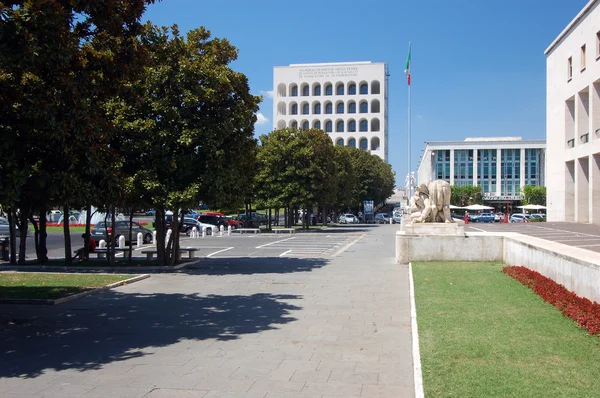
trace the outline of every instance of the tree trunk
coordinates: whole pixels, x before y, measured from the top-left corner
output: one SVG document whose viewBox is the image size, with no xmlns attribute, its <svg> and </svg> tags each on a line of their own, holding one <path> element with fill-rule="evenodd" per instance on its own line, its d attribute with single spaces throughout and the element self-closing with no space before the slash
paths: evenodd
<svg viewBox="0 0 600 398">
<path fill-rule="evenodd" d="M 129 236 L 129 246 L 128 259 L 128 263 L 131 264 L 132 262 L 132 252 L 133 244 L 132 235 L 132 231 L 133 215 L 134 215 L 133 211 L 133 207 L 132 206 L 130 210 L 129 225 L 129 232 L 128 230 Z"/>
<path fill-rule="evenodd" d="M 91 209 L 91 205 L 88 205 L 86 208 L 85 234 L 86 238 L 84 241 L 84 251 L 83 258 L 87 260 L 89 259 L 89 252 L 90 250 L 89 241 L 91 237 L 91 216 L 92 218 Z"/>
<path fill-rule="evenodd" d="M 70 232 L 69 219 L 69 205 L 65 204 L 63 208 L 63 229 L 64 239 L 65 249 L 64 247 L 65 253 L 65 265 L 68 266 L 72 265 L 71 242 Z"/>
<path fill-rule="evenodd" d="M 110 243 L 107 255 L 109 259 L 109 265 L 115 266 L 116 262 L 116 253 L 115 249 L 117 245 L 116 238 L 116 207 L 112 207 L 111 221 L 112 229 L 110 236 Z"/>
<path fill-rule="evenodd" d="M 28 224 L 27 216 L 28 218 L 29 209 L 25 208 L 20 211 L 19 217 L 19 231 L 20 235 L 19 246 L 19 256 L 18 263 L 22 265 L 26 265 L 26 244 Z"/>
<path fill-rule="evenodd" d="M 268 229 L 271 230 L 272 228 L 272 210 L 273 209 L 269 208 L 268 213 Z"/>
<path fill-rule="evenodd" d="M 47 252 L 48 254 L 47 245 L 47 209 L 44 205 L 40 208 L 39 229 L 39 247 L 38 258 L 42 263 L 46 263 L 48 260 Z"/>
<path fill-rule="evenodd" d="M 40 262 L 40 258 L 39 237 L 39 229 L 38 225 L 33 216 L 33 213 L 29 213 L 29 220 L 32 224 L 34 228 L 34 245 L 36 253 L 36 257 L 39 263 Z"/>
<path fill-rule="evenodd" d="M 161 206 L 155 206 L 156 211 L 155 216 L 155 225 L 157 233 L 156 242 L 157 258 L 158 264 L 166 265 L 166 251 L 165 236 L 166 232 L 165 223 L 165 209 Z"/>
</svg>

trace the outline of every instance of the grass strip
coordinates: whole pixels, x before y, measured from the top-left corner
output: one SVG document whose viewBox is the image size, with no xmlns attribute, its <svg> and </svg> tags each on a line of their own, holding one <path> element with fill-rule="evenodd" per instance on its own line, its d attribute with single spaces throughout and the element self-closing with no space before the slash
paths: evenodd
<svg viewBox="0 0 600 398">
<path fill-rule="evenodd" d="M 0 275 L 0 299 L 55 299 L 97 288 L 128 279 L 134 275 L 80 274 L 49 273 L 9 272 L 2 272 Z"/>
<path fill-rule="evenodd" d="M 587 333 L 525 286 L 502 273 L 503 263 L 432 262 L 428 263 L 418 262 L 413 264 L 415 295 L 425 396 L 434 397 L 584 397 L 598 396 L 600 388 L 600 339 Z"/>
</svg>

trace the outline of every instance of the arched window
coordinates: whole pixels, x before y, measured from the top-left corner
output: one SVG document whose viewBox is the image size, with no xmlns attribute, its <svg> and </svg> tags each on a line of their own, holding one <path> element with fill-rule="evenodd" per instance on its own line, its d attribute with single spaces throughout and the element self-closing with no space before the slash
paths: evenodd
<svg viewBox="0 0 600 398">
<path fill-rule="evenodd" d="M 332 114 L 333 112 L 333 106 L 331 102 L 327 102 L 325 106 L 325 114 Z"/>
<path fill-rule="evenodd" d="M 344 122 L 340 120 L 336 124 L 336 132 L 344 132 Z"/>
<path fill-rule="evenodd" d="M 297 115 L 298 113 L 298 105 L 296 103 L 292 103 L 291 105 L 290 114 L 293 115 Z"/>
<path fill-rule="evenodd" d="M 362 83 L 360 86 L 360 93 L 361 95 L 368 94 L 368 84 L 366 83 Z"/>
<path fill-rule="evenodd" d="M 333 95 L 333 89 L 332 84 L 326 84 L 325 87 L 325 94 L 326 96 L 330 96 Z"/>
<path fill-rule="evenodd" d="M 367 150 L 368 148 L 368 140 L 365 138 L 361 138 L 359 142 L 359 148 L 363 150 Z"/>
<path fill-rule="evenodd" d="M 285 102 L 279 102 L 277 108 L 277 115 L 286 115 L 286 106 Z"/>
<path fill-rule="evenodd" d="M 298 89 L 297 85 L 293 85 L 290 90 L 291 96 L 298 96 Z"/>
<path fill-rule="evenodd" d="M 349 120 L 348 123 L 348 132 L 356 132 L 356 122 L 353 120 Z"/>
<path fill-rule="evenodd" d="M 320 96 L 321 94 L 321 88 L 320 84 L 317 83 L 313 88 L 313 95 L 316 96 Z"/>
<path fill-rule="evenodd" d="M 307 115 L 309 114 L 309 105 L 308 103 L 304 103 L 302 106 L 302 114 Z"/>
<path fill-rule="evenodd" d="M 280 83 L 278 86 L 278 88 L 277 93 L 279 97 L 285 97 L 286 95 L 286 87 L 284 83 Z"/>
<path fill-rule="evenodd" d="M 297 121 L 291 121 L 290 126 L 292 128 L 296 129 L 298 128 L 298 124 Z"/>
<path fill-rule="evenodd" d="M 336 106 L 336 114 L 343 114 L 344 112 L 344 104 L 343 102 L 339 102 Z"/>
<path fill-rule="evenodd" d="M 309 93 L 309 87 L 306 83 L 304 86 L 303 84 L 302 91 L 302 96 L 307 96 L 311 95 Z"/>
<path fill-rule="evenodd" d="M 379 81 L 376 80 L 371 83 L 371 94 L 380 94 L 380 85 Z"/>
<path fill-rule="evenodd" d="M 313 107 L 313 114 L 321 114 L 321 104 L 319 103 L 315 103 Z"/>
<path fill-rule="evenodd" d="M 371 120 L 371 132 L 376 132 L 380 131 L 380 126 L 379 119 L 375 118 Z"/>
<path fill-rule="evenodd" d="M 336 145 L 339 146 L 344 146 L 344 142 L 343 138 L 338 138 L 336 141 Z"/>
<path fill-rule="evenodd" d="M 380 142 L 379 137 L 373 137 L 371 140 L 371 150 L 379 150 L 380 148 Z"/>
<path fill-rule="evenodd" d="M 356 103 L 354 101 L 350 101 L 348 105 L 348 113 L 356 113 Z"/>
<path fill-rule="evenodd" d="M 360 121 L 359 127 L 359 131 L 362 132 L 367 132 L 368 130 L 368 121 L 363 119 L 363 120 Z"/>
<path fill-rule="evenodd" d="M 352 83 L 348 85 L 348 95 L 355 95 L 356 93 L 356 84 Z"/>
<path fill-rule="evenodd" d="M 350 138 L 348 141 L 348 146 L 352 148 L 356 148 L 356 140 L 354 138 Z"/>
<path fill-rule="evenodd" d="M 344 95 L 344 87 L 343 83 L 338 83 L 338 85 L 336 87 L 336 95 Z"/>
<path fill-rule="evenodd" d="M 313 127 L 320 130 L 321 128 L 321 122 L 319 120 L 315 120 L 313 123 Z"/>
<path fill-rule="evenodd" d="M 379 113 L 380 111 L 380 104 L 379 100 L 375 99 L 371 101 L 371 113 Z"/>
<path fill-rule="evenodd" d="M 308 121 L 304 121 L 302 124 L 302 129 L 304 130 L 308 130 L 309 128 L 309 123 Z"/>
<path fill-rule="evenodd" d="M 359 112 L 362 113 L 368 113 L 368 103 L 366 101 L 362 101 L 360 104 L 359 109 L 360 107 Z"/>
<path fill-rule="evenodd" d="M 281 121 L 278 121 L 277 125 L 277 129 L 279 129 L 280 130 L 285 128 L 286 124 L 284 120 L 279 120 Z"/>
<path fill-rule="evenodd" d="M 326 121 L 325 126 L 325 132 L 330 133 L 332 132 L 332 121 Z"/>
</svg>

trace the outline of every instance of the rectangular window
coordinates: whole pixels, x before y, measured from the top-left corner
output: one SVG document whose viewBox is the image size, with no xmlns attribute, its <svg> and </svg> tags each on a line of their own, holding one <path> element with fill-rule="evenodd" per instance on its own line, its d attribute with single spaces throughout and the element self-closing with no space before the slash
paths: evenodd
<svg viewBox="0 0 600 398">
<path fill-rule="evenodd" d="M 570 80 L 572 79 L 572 57 L 569 57 L 568 60 L 568 76 L 567 74 L 568 80 Z"/>
<path fill-rule="evenodd" d="M 581 48 L 581 71 L 584 71 L 586 67 L 586 45 L 584 44 Z"/>
</svg>

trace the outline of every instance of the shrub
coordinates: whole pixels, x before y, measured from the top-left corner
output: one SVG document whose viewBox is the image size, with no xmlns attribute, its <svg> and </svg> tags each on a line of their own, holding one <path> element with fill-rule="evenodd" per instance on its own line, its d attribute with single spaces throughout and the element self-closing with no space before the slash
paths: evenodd
<svg viewBox="0 0 600 398">
<path fill-rule="evenodd" d="M 591 334 L 596 335 L 600 335 L 600 304 L 578 296 L 561 285 L 537 272 L 522 266 L 508 266 L 503 268 L 503 272 L 517 280 L 530 288 L 535 292 L 545 301 L 556 307 L 562 314 L 576 322 L 578 326 L 585 329 Z"/>
</svg>

